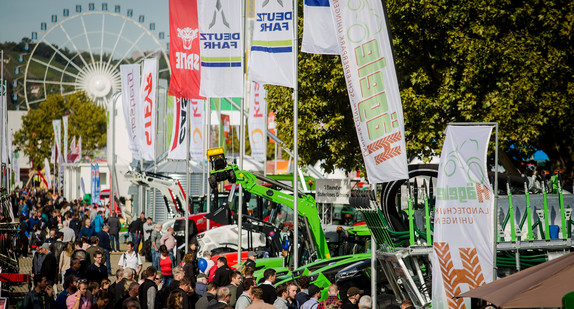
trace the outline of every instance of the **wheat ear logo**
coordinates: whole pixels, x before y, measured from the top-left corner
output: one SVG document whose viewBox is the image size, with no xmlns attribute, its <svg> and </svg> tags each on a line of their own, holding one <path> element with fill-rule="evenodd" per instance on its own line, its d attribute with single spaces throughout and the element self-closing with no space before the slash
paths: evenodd
<svg viewBox="0 0 574 309">
<path fill-rule="evenodd" d="M 461 309 L 466 307 L 462 298 L 455 298 L 453 297 L 461 293 L 461 284 L 467 284 L 471 290 L 485 283 L 476 248 L 461 248 L 458 250 L 462 263 L 463 269 L 455 269 L 452 259 L 448 243 L 444 242 L 434 242 L 434 254 L 438 256 L 445 291 L 449 308 Z"/>
</svg>

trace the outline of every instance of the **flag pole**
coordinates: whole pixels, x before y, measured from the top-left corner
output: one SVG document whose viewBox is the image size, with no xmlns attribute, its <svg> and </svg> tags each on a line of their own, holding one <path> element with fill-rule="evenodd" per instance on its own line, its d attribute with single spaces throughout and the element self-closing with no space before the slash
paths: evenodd
<svg viewBox="0 0 574 309">
<path fill-rule="evenodd" d="M 246 46 L 246 27 L 247 23 L 246 20 L 247 16 L 246 11 L 246 0 L 242 0 L 241 7 L 242 13 L 241 24 L 241 28 L 243 32 L 242 38 L 243 44 L 243 51 L 241 54 L 244 73 L 242 76 L 243 97 L 241 98 L 240 105 L 239 148 L 239 169 L 243 171 L 243 165 L 245 149 L 245 123 L 244 119 L 245 115 L 245 101 L 247 96 L 246 85 L 249 84 L 246 79 L 247 79 L 245 58 Z M 238 250 L 237 248 L 238 263 L 241 263 L 242 249 L 242 227 L 243 205 L 243 189 L 241 185 L 239 185 L 238 197 L 238 217 L 237 221 L 238 233 Z"/>
<path fill-rule="evenodd" d="M 294 56 L 294 77 L 293 100 L 293 152 L 294 163 L 293 164 L 293 177 L 294 211 L 294 235 L 293 250 L 294 254 L 293 259 L 294 262 L 293 269 L 297 269 L 299 264 L 298 247 L 298 232 L 299 228 L 298 208 L 298 140 L 298 1 L 294 0 L 293 3 L 293 41 L 292 45 Z"/>
<path fill-rule="evenodd" d="M 186 204 L 185 215 L 185 249 L 184 251 L 187 255 L 189 248 L 189 215 L 191 195 L 190 172 L 190 152 L 191 136 L 191 132 L 190 110 L 191 100 L 188 100 L 186 107 L 186 134 L 187 132 L 186 141 L 186 190 L 187 192 L 185 206 Z"/>
</svg>

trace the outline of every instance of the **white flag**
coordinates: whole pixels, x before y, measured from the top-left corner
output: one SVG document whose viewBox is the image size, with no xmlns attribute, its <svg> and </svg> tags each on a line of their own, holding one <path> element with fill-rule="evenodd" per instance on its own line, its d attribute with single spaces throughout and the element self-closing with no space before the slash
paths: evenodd
<svg viewBox="0 0 574 309">
<path fill-rule="evenodd" d="M 432 271 L 432 308 L 470 308 L 470 301 L 453 297 L 489 282 L 493 280 L 493 246 L 494 242 L 493 219 L 494 199 L 492 189 L 489 183 L 486 162 L 486 155 L 492 127 L 478 126 L 448 126 L 446 132 L 446 137 L 440 159 L 436 193 L 436 205 L 434 221 L 434 231 Z"/>
<path fill-rule="evenodd" d="M 120 65 L 122 92 L 122 101 L 125 121 L 129 137 L 129 147 L 134 160 L 140 160 L 139 140 L 137 134 L 139 133 L 137 111 L 140 105 L 139 101 L 140 85 L 140 65 L 138 64 Z"/>
<path fill-rule="evenodd" d="M 252 156 L 255 161 L 266 161 L 267 143 L 267 138 L 266 119 L 267 115 L 266 98 L 266 93 L 263 85 L 252 81 L 251 90 L 251 98 L 248 121 L 249 135 L 249 140 L 251 147 Z"/>
<path fill-rule="evenodd" d="M 268 1 L 256 1 L 254 33 L 249 63 L 249 73 L 252 81 L 256 81 L 262 84 L 270 84 L 294 88 L 295 81 L 294 66 L 294 53 L 292 48 L 293 36 L 293 5 L 291 1 L 277 0 L 270 0 Z"/>
<path fill-rule="evenodd" d="M 7 94 L 6 90 L 7 82 L 8 81 L 0 80 L 0 120 L 5 125 L 2 125 L 2 130 L 0 133 L 0 143 L 3 145 L 1 154 L 0 155 L 0 159 L 2 163 L 7 163 L 8 159 L 6 146 L 6 133 L 5 135 L 7 124 L 6 112 L 7 106 Z"/>
<path fill-rule="evenodd" d="M 68 163 L 68 119 L 69 117 L 70 116 L 66 115 L 62 117 L 63 131 L 63 147 L 62 145 L 63 161 L 64 163 Z"/>
<path fill-rule="evenodd" d="M 301 50 L 303 52 L 318 54 L 326 54 L 339 55 L 339 45 L 335 31 L 335 25 L 333 21 L 332 13 L 329 4 L 329 0 L 304 0 L 304 21 L 303 36 Z"/>
<path fill-rule="evenodd" d="M 242 65 L 243 43 L 241 24 L 241 1 L 233 0 L 197 0 L 198 10 L 199 35 L 201 55 L 201 76 L 200 95 L 207 97 L 243 97 L 243 69 Z"/>
<path fill-rule="evenodd" d="M 191 103 L 190 110 L 191 127 L 190 132 L 191 132 L 190 139 L 191 142 L 190 147 L 190 154 L 191 158 L 195 161 L 202 162 L 206 152 L 203 151 L 203 137 L 204 105 L 206 104 L 206 100 L 198 100 L 194 99 L 189 103 Z"/>
<path fill-rule="evenodd" d="M 15 184 L 18 184 L 20 181 L 20 167 L 19 156 L 20 156 L 18 151 L 17 150 L 14 154 L 13 158 L 14 158 L 13 166 L 14 176 L 14 180 Z"/>
<path fill-rule="evenodd" d="M 77 151 L 78 155 L 75 162 L 80 162 L 82 157 L 82 138 L 80 135 L 77 146 Z"/>
<path fill-rule="evenodd" d="M 46 181 L 48 189 L 52 189 L 51 178 L 50 163 L 49 163 L 47 158 L 45 158 L 44 161 L 44 177 Z"/>
<path fill-rule="evenodd" d="M 186 150 L 188 138 L 188 133 L 187 131 L 189 128 L 188 122 L 187 107 L 189 103 L 189 99 L 181 98 L 176 97 L 174 104 L 173 119 L 172 138 L 169 146 L 168 159 L 181 160 L 186 160 Z"/>
<path fill-rule="evenodd" d="M 157 59 L 145 59 L 143 67 L 142 81 L 141 83 L 139 101 L 138 115 L 139 121 L 137 130 L 138 130 L 139 147 L 141 148 L 142 159 L 152 161 L 155 159 L 155 144 L 156 112 L 156 100 L 157 78 L 158 63 Z"/>
<path fill-rule="evenodd" d="M 368 5 L 362 5 L 355 7 L 342 0 L 330 0 L 330 5 L 335 19 L 342 63 L 358 138 L 370 183 L 381 183 L 408 178 L 408 167 L 406 153 L 403 112 L 391 48 L 381 1 L 370 1 Z"/>
<path fill-rule="evenodd" d="M 53 127 L 54 133 L 54 143 L 56 147 L 56 156 L 58 157 L 54 158 L 57 161 L 55 162 L 59 162 L 62 155 L 61 152 L 61 138 L 62 124 L 61 119 L 56 119 L 58 120 L 52 120 Z"/>
</svg>

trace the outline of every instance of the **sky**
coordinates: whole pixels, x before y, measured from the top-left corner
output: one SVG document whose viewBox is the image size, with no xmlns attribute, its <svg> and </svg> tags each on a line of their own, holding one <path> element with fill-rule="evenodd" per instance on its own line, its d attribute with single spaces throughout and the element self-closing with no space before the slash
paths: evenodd
<svg viewBox="0 0 574 309">
<path fill-rule="evenodd" d="M 63 17 L 63 9 L 69 9 L 70 15 L 74 14 L 76 5 L 82 5 L 82 12 L 88 11 L 88 3 L 95 3 L 95 11 L 101 11 L 102 3 L 107 3 L 109 11 L 113 12 L 115 5 L 120 5 L 121 14 L 125 15 L 128 9 L 133 9 L 133 15 L 136 19 L 141 15 L 145 15 L 145 25 L 148 26 L 150 22 L 155 22 L 156 26 L 156 31 L 164 31 L 167 39 L 169 31 L 168 0 L 113 0 L 109 1 L 65 0 L 0 0 L 0 42 L 20 42 L 23 37 L 30 37 L 33 31 L 38 32 L 38 39 L 43 35 L 40 29 L 41 22 L 46 22 L 49 28 L 55 24 L 51 22 L 51 15 L 58 15 L 58 21 L 61 21 Z"/>
</svg>

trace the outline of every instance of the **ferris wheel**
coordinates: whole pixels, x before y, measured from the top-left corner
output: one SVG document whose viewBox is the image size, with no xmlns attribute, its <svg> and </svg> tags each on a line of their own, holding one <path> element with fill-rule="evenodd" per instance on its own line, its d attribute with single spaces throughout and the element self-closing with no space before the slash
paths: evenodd
<svg viewBox="0 0 574 309">
<path fill-rule="evenodd" d="M 60 94 L 64 96 L 83 90 L 96 104 L 106 107 L 111 100 L 113 94 L 121 89 L 120 65 L 125 64 L 140 63 L 149 58 L 157 58 L 159 65 L 159 78 L 169 79 L 170 71 L 168 56 L 166 50 L 169 45 L 163 32 L 155 32 L 155 23 L 144 24 L 145 19 L 143 15 L 134 18 L 132 9 L 128 9 L 122 14 L 120 6 L 116 4 L 113 11 L 108 11 L 107 3 L 102 3 L 101 10 L 97 11 L 94 3 L 89 3 L 87 11 L 82 12 L 82 5 L 76 5 L 75 14 L 64 8 L 62 16 L 52 15 L 50 26 L 45 22 L 41 22 L 41 38 L 36 32 L 32 32 L 32 42 L 34 46 L 28 56 L 23 82 L 23 95 L 27 109 L 33 108 L 52 94 Z"/>
</svg>

